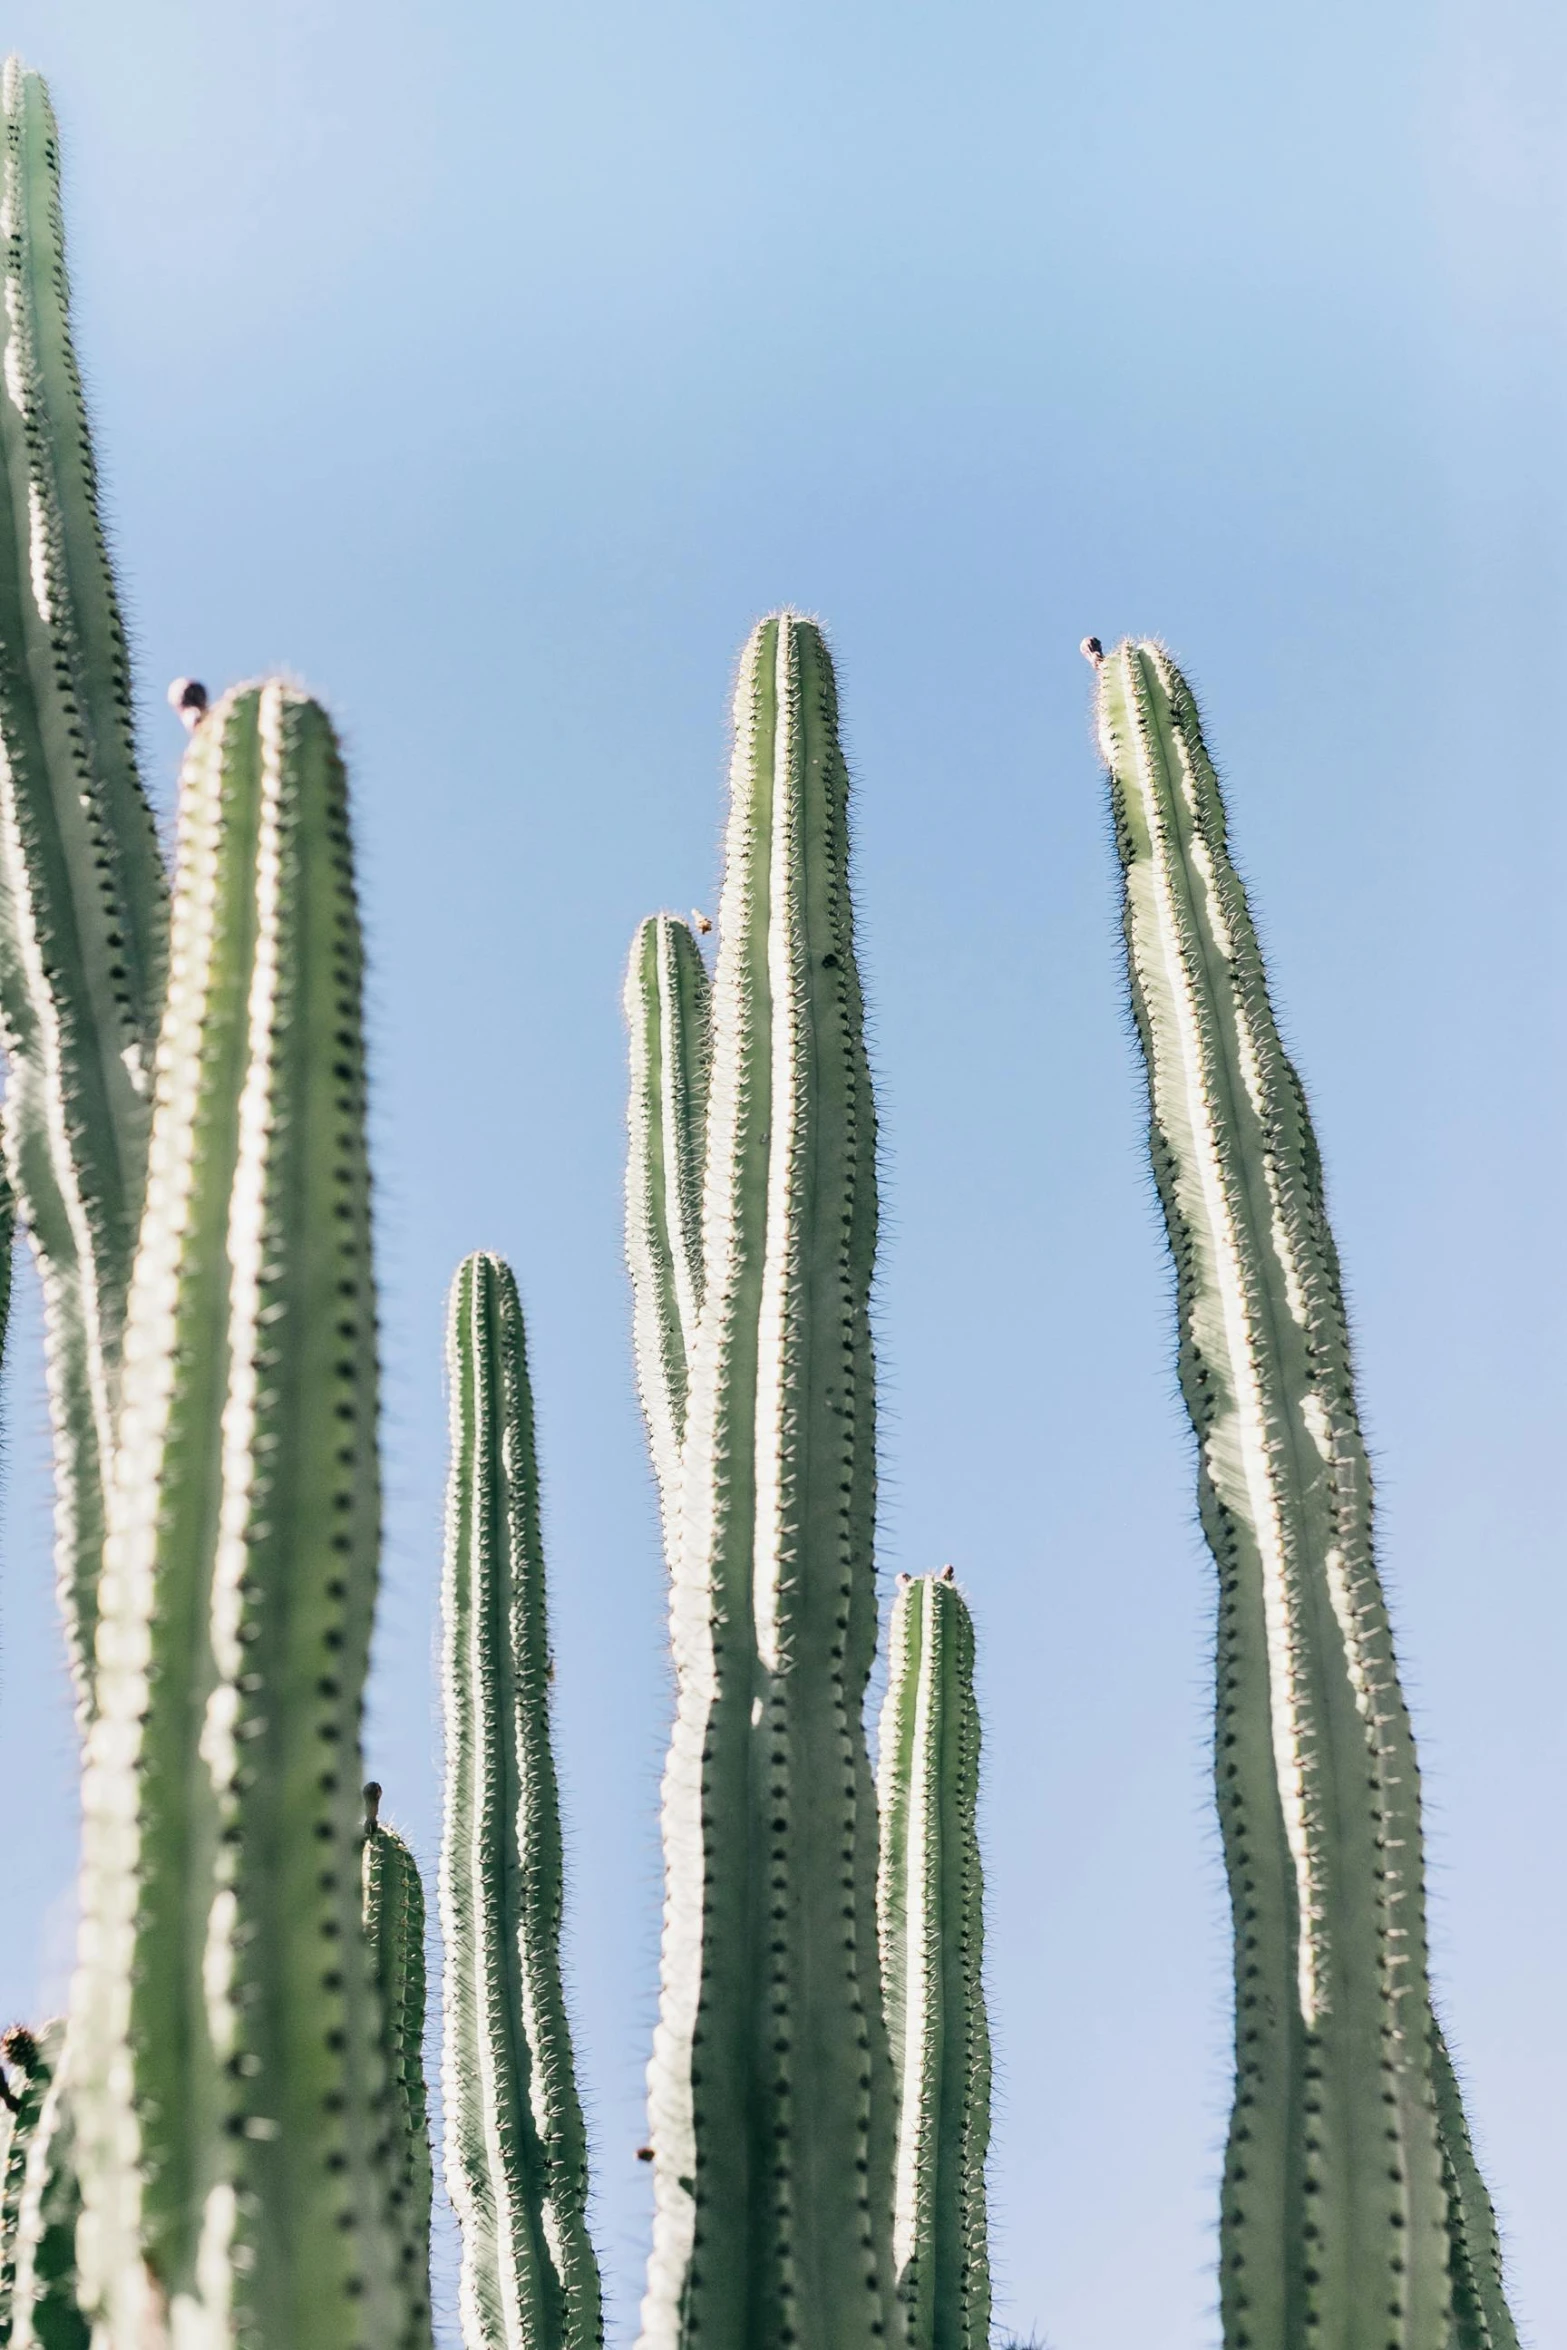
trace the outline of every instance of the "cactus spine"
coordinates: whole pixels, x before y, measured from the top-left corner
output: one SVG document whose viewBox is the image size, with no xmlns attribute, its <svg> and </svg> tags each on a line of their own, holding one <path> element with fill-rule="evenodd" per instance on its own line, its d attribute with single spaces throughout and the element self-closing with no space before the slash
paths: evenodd
<svg viewBox="0 0 1567 2350">
<path fill-rule="evenodd" d="M 87 1745 L 82 1938 L 71 2025 L 84 2183 L 83 2284 L 119 2350 L 161 2341 L 166 2322 L 195 2342 L 309 2350 L 409 2340 L 416 2332 L 392 2217 L 390 2105 L 361 1918 L 358 1732 L 377 1570 L 376 1364 L 360 1002 L 361 960 L 343 772 L 329 721 L 316 703 L 275 680 L 229 693 L 196 733 L 183 775 L 169 1003 L 160 1036 L 146 1216 L 135 1270 L 98 1643 L 99 1710 Z"/>
<path fill-rule="evenodd" d="M 848 889 L 847 790 L 830 657 L 815 626 L 784 612 L 753 632 L 739 672 L 712 1048 L 702 1219 L 705 1290 L 689 1364 L 679 1532 L 669 1561 L 678 1709 L 663 1786 L 666 1881 L 661 2007 L 649 2077 L 656 2225 L 642 2325 L 647 2350 L 700 2341 L 725 2350 L 809 2342 L 815 2350 L 872 2350 L 901 2329 L 891 2247 L 891 2092 L 876 1955 L 876 1813 L 861 1713 L 876 1631 L 874 1395 L 868 1300 L 876 1233 L 875 1134 Z"/>
<path fill-rule="evenodd" d="M 69 327 L 56 128 L 43 82 L 12 57 L 4 67 L 5 185 L 0 227 L 5 267 L 0 433 L 0 1026 L 9 1064 L 5 1150 L 42 1272 L 56 1466 L 58 1575 L 80 1713 L 89 1713 L 94 1624 L 125 1301 L 143 1199 L 153 1052 L 162 992 L 168 892 L 148 806 L 136 773 L 126 644 L 97 512 L 96 477 Z"/>
<path fill-rule="evenodd" d="M 550 1664 L 532 1400 L 520 1303 L 510 1269 L 496 1256 L 476 1252 L 461 1264 L 450 1296 L 448 1330 L 451 1456 L 443 1598 L 447 1797 L 439 1892 L 446 1950 L 444 2082 L 447 2186 L 462 2227 L 460 2314 L 466 2350 L 591 2350 L 602 2339 L 601 2282 L 586 2224 L 587 2153 L 560 1973 L 562 1854 L 557 1787 L 549 1737 Z"/>
<path fill-rule="evenodd" d="M 11 2112 L 0 2194 L 0 2345 L 5 2350 L 87 2350 L 89 2328 L 77 2301 L 75 2232 L 80 2210 L 70 2099 L 61 2068 L 64 2024 L 55 2021 L 36 2034 L 15 2028 L 5 2036 L 3 2055 L 21 2074 L 23 2085 Z"/>
<path fill-rule="evenodd" d="M 1159 646 L 1127 642 L 1099 663 L 1099 714 L 1125 889 L 1125 926 L 1133 1006 L 1149 1074 L 1153 1160 L 1177 1271 L 1181 1385 L 1198 1439 L 1200 1514 L 1220 1572 L 1217 1738 L 1219 1804 L 1235 1924 L 1238 2077 L 1222 2203 L 1222 2303 L 1226 2345 L 1288 2350 L 1316 2341 L 1344 2350 L 1443 2350 L 1450 2337 L 1449 2213 L 1433 2090 L 1418 1771 L 1372 1549 L 1371 1480 L 1355 1402 L 1347 1328 L 1317 1149 L 1300 1084 L 1279 1040 L 1246 897 L 1229 858 L 1223 806 L 1189 687 Z"/>
<path fill-rule="evenodd" d="M 888 1687 L 880 1719 L 878 1780 L 881 1828 L 879 1911 L 885 2005 L 899 2100 L 893 2241 L 912 2350 L 987 2350 L 990 2308 L 985 2179 L 991 2073 L 990 2044 L 983 1988 L 983 1883 L 976 1828 L 980 1727 L 973 1682 L 973 1619 L 948 1567 L 939 1575 L 901 1581 L 892 1623 Z"/>
<path fill-rule="evenodd" d="M 379 1820 L 380 1786 L 373 1781 L 365 1787 L 366 1817 L 362 1872 L 363 1918 L 380 2001 L 385 2064 L 399 2121 L 401 2162 L 394 2151 L 393 2207 L 400 2220 L 410 2297 L 421 2330 L 429 2323 L 429 2249 L 433 2183 L 423 2051 L 426 2012 L 425 1899 L 418 1866 L 406 1840 Z"/>
<path fill-rule="evenodd" d="M 659 1493 L 666 1551 L 672 1555 L 679 1525 L 681 1460 L 691 1357 L 703 1293 L 702 1188 L 711 1028 L 711 989 L 705 965 L 688 924 L 662 913 L 642 923 L 633 945 L 623 996 L 630 1040 L 631 1074 L 626 1202 L 626 1244 L 633 1289 L 635 1358 L 639 1388 Z"/>
</svg>

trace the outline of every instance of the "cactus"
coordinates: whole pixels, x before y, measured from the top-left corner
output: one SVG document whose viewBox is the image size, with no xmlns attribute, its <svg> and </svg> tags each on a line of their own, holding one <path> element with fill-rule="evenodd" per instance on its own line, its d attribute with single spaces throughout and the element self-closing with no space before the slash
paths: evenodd
<svg viewBox="0 0 1567 2350">
<path fill-rule="evenodd" d="M 1451 2350 L 1519 2350 L 1518 2335 L 1507 2303 L 1501 2244 L 1493 2205 L 1476 2161 L 1454 2069 L 1440 2025 L 1433 2018 L 1431 2047 L 1436 2113 L 1448 2207 L 1450 2274 L 1454 2309 Z"/>
<path fill-rule="evenodd" d="M 1201 1519 L 1219 1570 L 1217 1751 L 1219 1806 L 1235 1927 L 1237 2082 L 1222 2201 L 1221 2282 L 1225 2345 L 1283 2350 L 1315 2340 L 1345 2350 L 1446 2350 L 1450 2321 L 1452 2121 L 1439 2131 L 1427 1979 L 1419 1776 L 1372 1547 L 1371 1479 L 1358 1418 L 1337 1259 L 1325 1211 L 1320 1161 L 1299 1080 L 1280 1043 L 1246 897 L 1228 856 L 1224 807 L 1188 685 L 1158 645 L 1127 642 L 1097 662 L 1099 715 L 1125 890 L 1125 926 L 1133 1010 L 1149 1073 L 1153 1162 L 1177 1273 L 1180 1383 L 1198 1440 Z"/>
<path fill-rule="evenodd" d="M 601 2282 L 586 2224 L 587 2152 L 561 1981 L 562 1843 L 549 1725 L 550 1664 L 532 1400 L 521 1310 L 512 1273 L 498 1257 L 476 1252 L 459 1267 L 448 1306 L 451 1457 L 443 1595 L 446 1806 L 439 1893 L 446 1954 L 443 2075 L 447 2187 L 463 2231 L 458 2305 L 466 2350 L 590 2350 L 602 2340 Z"/>
<path fill-rule="evenodd" d="M 145 1185 L 153 1048 L 163 989 L 167 888 L 149 809 L 137 775 L 125 639 L 97 512 L 96 477 L 69 327 L 56 128 L 43 82 L 12 57 L 3 72 L 5 130 L 3 380 L 0 390 L 0 1029 L 9 1065 L 5 1151 L 42 1274 L 56 1467 L 58 1579 L 80 1715 L 89 1714 L 96 1601 L 125 1304 Z"/>
<path fill-rule="evenodd" d="M 329 721 L 316 703 L 275 680 L 227 694 L 195 734 L 183 774 L 169 1000 L 159 1042 L 146 1219 L 135 1266 L 98 1641 L 98 1710 L 86 1751 L 83 1928 L 71 2023 L 85 2206 L 81 2238 L 84 2293 L 121 2350 L 182 2333 L 304 2350 L 418 2337 L 390 2203 L 393 2129 L 361 1918 L 358 1736 L 377 1568 L 376 1344 L 365 1148 L 359 940 L 342 769 Z"/>
<path fill-rule="evenodd" d="M 974 1639 L 971 1616 L 949 1568 L 934 1576 L 901 1579 L 890 1635 L 889 1681 L 880 1721 L 878 1784 L 881 1832 L 879 1919 L 885 2006 L 899 2098 L 893 2240 L 911 2350 L 987 2350 L 990 2312 L 985 2173 L 989 2131 L 990 2045 L 983 1989 L 982 1873 L 976 1829 L 980 1726 L 973 1685 Z"/>
<path fill-rule="evenodd" d="M 17 2027 L 6 2034 L 0 2053 L 22 2076 L 21 2092 L 11 2097 L 0 2187 L 0 2350 L 87 2350 L 89 2328 L 77 2301 L 75 2232 L 80 2210 L 70 2099 L 61 2067 L 65 2025 L 57 2020 L 36 2034 Z"/>
<path fill-rule="evenodd" d="M 702 1219 L 705 1290 L 689 1357 L 679 1528 L 669 1556 L 678 1710 L 662 1789 L 666 1884 L 660 2015 L 649 2077 L 656 2220 L 641 2336 L 648 2350 L 703 2340 L 873 2349 L 902 2326 L 892 2260 L 892 2096 L 876 1955 L 876 1815 L 861 1713 L 876 1633 L 874 1391 L 867 1303 L 876 1236 L 875 1134 L 847 878 L 846 787 L 830 658 L 815 626 L 786 611 L 756 628 L 741 662 L 712 1035 Z"/>
<path fill-rule="evenodd" d="M 690 1362 L 703 1293 L 701 1214 L 711 1028 L 711 992 L 706 968 L 688 924 L 665 914 L 644 921 L 633 944 L 624 993 L 631 1059 L 625 1238 L 634 1298 L 634 1348 L 639 1388 L 658 1487 L 666 1551 L 672 1557 L 679 1523 L 680 1473 Z"/>
<path fill-rule="evenodd" d="M 433 2183 L 423 2053 L 426 2008 L 425 1901 L 418 1865 L 404 1838 L 380 1821 L 381 1786 L 372 1781 L 363 1789 L 366 1809 L 362 1866 L 363 1920 L 380 2001 L 384 2060 L 400 2125 L 401 2159 L 391 2199 L 398 2217 L 415 2321 L 423 2333 L 429 2315 L 429 2251 Z"/>
</svg>

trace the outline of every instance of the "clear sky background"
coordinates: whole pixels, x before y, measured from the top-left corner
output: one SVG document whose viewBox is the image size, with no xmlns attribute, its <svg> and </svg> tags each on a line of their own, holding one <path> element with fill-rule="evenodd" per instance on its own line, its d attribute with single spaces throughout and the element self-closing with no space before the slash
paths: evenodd
<svg viewBox="0 0 1567 2350">
<path fill-rule="evenodd" d="M 620 1247 L 623 952 L 645 910 L 714 905 L 729 676 L 750 621 L 786 599 L 823 617 L 836 650 L 857 793 L 858 881 L 885 1137 L 883 1575 L 955 1561 L 979 1618 L 998 2120 L 993 2170 L 1000 2327 L 1069 2350 L 1200 2350 L 1217 2340 L 1212 2237 L 1228 2083 L 1227 1923 L 1207 1782 L 1211 1569 L 1200 1546 L 1116 939 L 1114 880 L 1079 637 L 1159 632 L 1195 676 L 1326 1154 L 1380 1476 L 1384 1554 L 1426 1766 L 1436 1976 L 1509 2239 L 1529 2340 L 1567 2336 L 1563 1537 L 1563 793 L 1567 20 L 1551 0 L 1322 0 L 1310 10 L 1128 0 L 1109 13 L 1055 0 L 584 0 L 551 9 L 486 0 L 11 0 L 4 35 L 52 77 L 66 141 L 78 324 L 138 652 L 149 773 L 166 803 L 180 745 L 163 686 L 286 665 L 331 700 L 352 751 L 371 953 L 389 1518 L 371 1757 L 434 1882 L 438 1744 L 432 1661 L 444 1444 L 442 1294 L 460 1253 L 487 1244 L 515 1261 L 529 1312 L 546 1470 L 575 1996 L 617 2344 L 634 2329 L 648 2196 L 637 2148 L 658 1939 L 656 1792 L 668 1707 L 655 1510 L 634 1404 Z M 71 1940 L 72 1745 L 49 1588 L 35 1302 L 25 1297 L 6 1375 L 9 1466 L 0 1580 L 0 1779 L 8 1810 L 0 2010 L 32 2014 L 60 1997 Z"/>
</svg>

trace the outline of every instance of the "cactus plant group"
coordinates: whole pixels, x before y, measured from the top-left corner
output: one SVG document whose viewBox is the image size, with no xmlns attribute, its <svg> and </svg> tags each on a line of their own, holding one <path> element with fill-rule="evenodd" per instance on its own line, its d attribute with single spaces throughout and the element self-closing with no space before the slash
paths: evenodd
<svg viewBox="0 0 1567 2350">
<path fill-rule="evenodd" d="M 7 66 L 0 526 L 0 1025 L 8 1066 L 0 1244 L 15 1201 L 43 1280 L 54 1435 L 60 1596 L 83 1736 L 82 1927 L 70 2016 L 10 2031 L 0 2052 L 0 2344 L 67 2350 L 416 2350 L 432 2341 L 424 1894 L 415 1857 L 363 1784 L 359 1734 L 378 1573 L 377 1359 L 358 926 L 345 772 L 326 712 L 279 678 L 182 698 L 191 727 L 169 878 L 135 768 L 128 671 L 69 331 L 54 124 L 41 82 Z M 992 2326 L 986 2183 L 990 2117 L 973 1613 L 950 1568 L 899 1582 L 874 1767 L 865 1709 L 875 1650 L 877 1140 L 850 893 L 849 796 L 831 659 L 818 626 L 790 610 L 760 622 L 740 659 L 716 966 L 686 923 L 658 913 L 637 931 L 625 985 L 631 1068 L 626 1214 L 635 1360 L 663 1532 L 676 1698 L 662 1794 L 665 1883 L 660 2002 L 648 2083 L 655 2218 L 640 2338 L 646 2350 L 985 2350 Z M 1220 2219 L 1225 2350 L 1516 2350 L 1496 2235 L 1427 1979 L 1419 1777 L 1372 1548 L 1370 1483 L 1320 1163 L 1300 1083 L 1283 1049 L 1191 692 L 1161 647 L 1090 643 L 1121 866 L 1132 1005 L 1149 1077 L 1153 1161 L 1176 1270 L 1180 1378 L 1197 1442 L 1201 1516 L 1218 1572 L 1217 1793 L 1234 1917 L 1236 2077 Z M 460 1265 L 449 1301 L 450 1476 L 442 1605 L 446 1794 L 440 1874 L 444 2179 L 462 2236 L 456 2320 L 466 2350 L 596 2350 L 604 2332 L 584 2130 L 562 1979 L 563 1864 L 534 1417 L 518 1283 L 483 1250 Z"/>
</svg>

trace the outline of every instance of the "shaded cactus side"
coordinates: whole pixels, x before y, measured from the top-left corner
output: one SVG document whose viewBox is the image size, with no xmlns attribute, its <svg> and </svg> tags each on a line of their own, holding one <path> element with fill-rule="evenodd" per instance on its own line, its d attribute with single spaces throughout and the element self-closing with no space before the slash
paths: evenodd
<svg viewBox="0 0 1567 2350">
<path fill-rule="evenodd" d="M 61 2068 L 65 2024 L 57 2020 L 36 2033 L 13 2027 L 0 2043 L 0 2057 L 17 2078 L 16 2088 L 6 2088 L 4 2126 L 0 2131 L 0 2350 L 87 2350 L 91 2331 L 79 2305 L 76 2287 L 76 2228 L 81 2208 L 69 2093 Z"/>
</svg>

